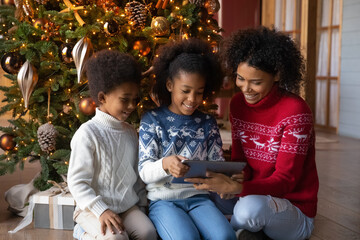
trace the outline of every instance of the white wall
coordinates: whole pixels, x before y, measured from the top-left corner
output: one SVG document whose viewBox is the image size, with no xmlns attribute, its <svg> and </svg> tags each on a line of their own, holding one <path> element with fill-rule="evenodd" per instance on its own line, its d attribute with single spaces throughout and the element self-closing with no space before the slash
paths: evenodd
<svg viewBox="0 0 360 240">
<path fill-rule="evenodd" d="M 341 51 L 341 62 L 340 85 L 340 105 L 339 128 L 339 135 L 352 137 L 360 139 L 360 0 L 343 0 L 343 9 Z"/>
</svg>

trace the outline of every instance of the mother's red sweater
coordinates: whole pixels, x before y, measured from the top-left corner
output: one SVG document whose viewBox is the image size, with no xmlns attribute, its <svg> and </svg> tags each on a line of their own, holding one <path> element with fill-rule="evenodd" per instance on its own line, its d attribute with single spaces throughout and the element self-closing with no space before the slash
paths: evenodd
<svg viewBox="0 0 360 240">
<path fill-rule="evenodd" d="M 280 89 L 276 83 L 269 94 L 257 104 L 247 104 L 242 93 L 235 94 L 230 105 L 230 119 L 232 126 L 232 161 L 245 161 L 249 164 L 245 171 L 246 180 L 243 185 L 243 191 L 238 196 L 255 195 L 268 195 L 287 199 L 309 217 L 315 217 L 317 209 L 317 196 L 319 184 L 315 160 L 315 139 L 312 113 L 305 101 L 298 96 Z"/>
</svg>

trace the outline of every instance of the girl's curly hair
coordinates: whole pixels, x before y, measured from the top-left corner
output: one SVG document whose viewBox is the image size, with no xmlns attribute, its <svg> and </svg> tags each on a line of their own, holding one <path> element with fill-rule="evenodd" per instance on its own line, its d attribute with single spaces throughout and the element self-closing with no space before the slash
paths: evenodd
<svg viewBox="0 0 360 240">
<path fill-rule="evenodd" d="M 273 75 L 279 74 L 279 87 L 296 94 L 299 94 L 300 87 L 302 82 L 305 70 L 304 59 L 295 42 L 288 36 L 280 32 L 264 27 L 258 27 L 260 28 L 252 29 L 240 30 L 232 34 L 231 37 L 224 42 L 222 55 L 224 64 L 230 75 L 234 76 L 240 63 L 245 62 L 250 66 Z"/>
<path fill-rule="evenodd" d="M 85 68 L 86 75 L 88 79 L 90 94 L 93 100 L 99 105 L 98 98 L 98 93 L 102 91 L 106 94 L 110 92 L 115 88 L 123 83 L 127 82 L 131 82 L 135 83 L 139 85 L 141 80 L 141 71 L 140 67 L 135 59 L 131 55 L 123 53 L 113 50 L 101 50 L 93 55 L 86 63 Z"/>
<path fill-rule="evenodd" d="M 153 65 L 153 71 L 156 77 L 156 82 L 153 88 L 153 92 L 158 98 L 161 105 L 171 105 L 171 93 L 167 90 L 166 85 L 167 80 L 173 81 L 174 77 L 177 77 L 181 72 L 192 73 L 197 73 L 204 77 L 205 81 L 204 99 L 210 96 L 214 92 L 218 91 L 222 84 L 223 76 L 220 62 L 218 61 L 216 56 L 212 51 L 210 45 L 199 39 L 192 38 L 190 39 L 177 42 L 170 42 L 164 45 L 159 48 L 158 57 L 155 58 Z"/>
</svg>

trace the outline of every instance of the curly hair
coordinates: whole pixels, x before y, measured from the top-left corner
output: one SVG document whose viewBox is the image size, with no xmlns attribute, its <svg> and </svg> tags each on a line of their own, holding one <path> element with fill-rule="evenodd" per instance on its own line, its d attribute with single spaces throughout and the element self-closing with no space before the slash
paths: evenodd
<svg viewBox="0 0 360 240">
<path fill-rule="evenodd" d="M 250 66 L 273 75 L 279 75 L 279 87 L 288 91 L 299 94 L 300 87 L 302 82 L 305 70 L 304 58 L 303 57 L 295 42 L 288 36 L 280 32 L 264 27 L 258 27 L 260 28 L 252 29 L 240 30 L 232 34 L 231 37 L 224 41 L 222 55 L 224 65 L 230 75 L 234 76 L 240 63 L 245 62 Z"/>
<path fill-rule="evenodd" d="M 85 68 L 85 72 L 88 79 L 89 88 L 91 96 L 98 106 L 100 104 L 98 100 L 98 93 L 102 91 L 106 94 L 110 92 L 118 86 L 126 82 L 131 82 L 135 83 L 139 85 L 141 80 L 141 71 L 140 67 L 135 59 L 131 55 L 112 50 L 101 50 L 93 55 L 86 63 Z"/>
<path fill-rule="evenodd" d="M 218 91 L 222 84 L 223 76 L 220 62 L 218 61 L 216 56 L 212 51 L 210 45 L 199 39 L 192 38 L 190 39 L 177 42 L 170 42 L 160 47 L 157 56 L 154 61 L 153 66 L 154 70 L 153 71 L 156 77 L 156 82 L 153 88 L 153 92 L 158 98 L 161 105 L 171 105 L 171 94 L 166 87 L 166 81 L 168 80 L 172 81 L 176 77 L 182 72 L 199 74 L 205 78 L 205 87 L 203 97 L 204 99 L 210 96 L 214 92 Z"/>
</svg>

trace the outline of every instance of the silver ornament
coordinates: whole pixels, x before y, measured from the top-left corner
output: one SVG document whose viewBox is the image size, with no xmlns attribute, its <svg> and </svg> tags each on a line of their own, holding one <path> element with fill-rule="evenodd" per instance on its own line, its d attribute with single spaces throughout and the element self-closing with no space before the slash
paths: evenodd
<svg viewBox="0 0 360 240">
<path fill-rule="evenodd" d="M 17 77 L 18 84 L 20 89 L 21 90 L 25 105 L 25 108 L 29 107 L 28 106 L 29 101 L 30 97 L 38 80 L 38 76 L 36 68 L 28 61 L 26 61 L 22 66 L 19 71 Z"/>
<path fill-rule="evenodd" d="M 75 65 L 77 70 L 78 82 L 79 83 L 80 83 L 82 74 L 83 72 L 85 63 L 87 59 L 89 59 L 93 52 L 93 47 L 90 39 L 86 37 L 84 37 L 78 41 L 74 47 L 72 51 L 72 54 Z"/>
</svg>

